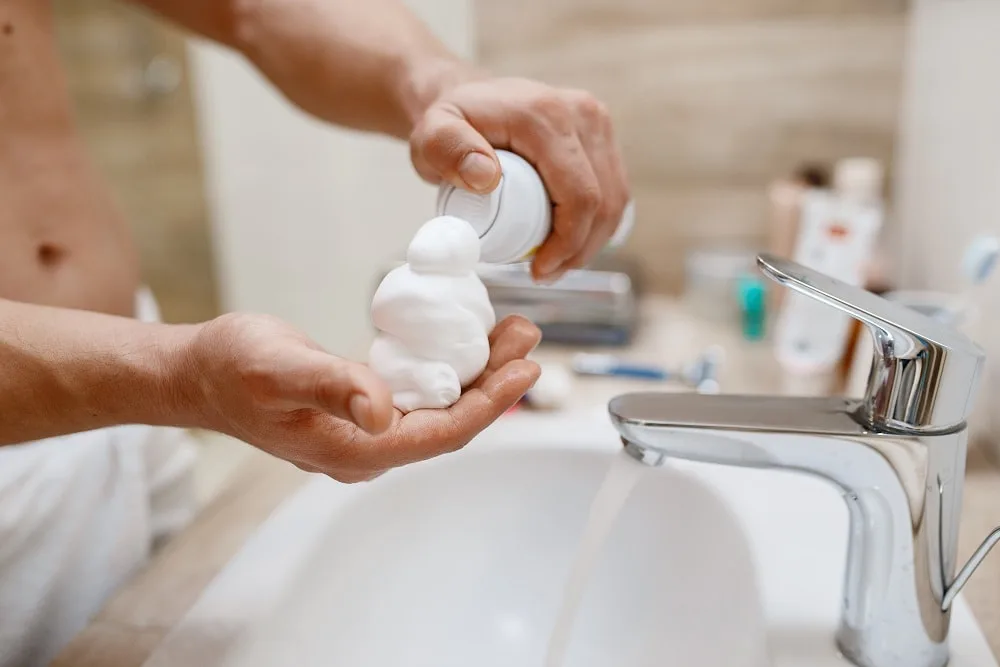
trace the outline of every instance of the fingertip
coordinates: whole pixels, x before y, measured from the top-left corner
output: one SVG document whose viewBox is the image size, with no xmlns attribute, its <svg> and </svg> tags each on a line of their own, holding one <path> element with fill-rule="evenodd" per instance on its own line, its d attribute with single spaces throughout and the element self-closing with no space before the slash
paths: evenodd
<svg viewBox="0 0 1000 667">
<path fill-rule="evenodd" d="M 491 375 L 513 360 L 526 358 L 541 343 L 542 333 L 538 327 L 522 316 L 511 315 L 501 321 L 496 335 L 490 338 L 490 355 L 486 371 L 478 384 L 482 385 Z"/>
<path fill-rule="evenodd" d="M 420 175 L 427 181 L 441 180 L 459 188 L 481 194 L 491 192 L 499 183 L 501 171 L 499 161 L 491 145 L 476 128 L 471 125 L 460 110 L 447 106 L 436 106 L 429 110 L 410 138 L 411 158 Z"/>
<path fill-rule="evenodd" d="M 503 394 L 513 389 L 519 396 L 532 387 L 537 381 L 541 373 L 541 368 L 535 361 L 524 359 L 516 359 L 505 364 L 491 379 L 497 392 Z"/>
<path fill-rule="evenodd" d="M 495 154 L 490 150 L 489 156 L 481 149 L 477 149 L 469 152 L 462 158 L 458 165 L 457 174 L 464 188 L 480 194 L 486 194 L 493 191 L 499 184 L 501 173 L 501 169 Z"/>
<path fill-rule="evenodd" d="M 352 395 L 349 401 L 349 411 L 351 420 L 360 428 L 371 435 L 377 435 L 387 430 L 391 424 L 392 412 L 392 405 L 383 400 L 379 400 L 377 396 L 374 402 L 368 395 L 359 392 Z"/>
<path fill-rule="evenodd" d="M 394 407 L 391 391 L 380 381 L 376 387 L 370 389 L 364 394 L 358 394 L 352 398 L 351 410 L 354 415 L 354 397 L 360 397 L 359 406 L 363 422 L 355 420 L 355 423 L 368 433 L 372 435 L 378 435 L 389 429 L 392 424 Z"/>
<path fill-rule="evenodd" d="M 507 400 L 502 402 L 509 405 L 513 405 L 525 395 L 538 381 L 541 375 L 541 368 L 536 362 L 525 359 L 520 359 L 508 363 L 506 367 L 500 372 L 508 378 L 503 393 L 507 395 Z"/>
<path fill-rule="evenodd" d="M 508 315 L 497 322 L 488 335 L 488 339 L 491 346 L 493 345 L 495 341 L 502 337 L 509 328 L 514 325 L 517 319 L 525 319 L 519 315 Z"/>
<path fill-rule="evenodd" d="M 351 396 L 348 403 L 348 407 L 351 420 L 361 428 L 367 431 L 371 425 L 372 415 L 371 404 L 367 396 L 361 393 L 356 393 Z"/>
<path fill-rule="evenodd" d="M 542 335 L 541 329 L 531 321 L 524 317 L 519 315 L 514 315 L 510 327 L 511 331 L 515 331 L 517 335 L 530 343 L 532 351 L 541 341 Z"/>
<path fill-rule="evenodd" d="M 350 381 L 351 391 L 346 403 L 349 419 L 366 432 L 376 435 L 388 429 L 391 424 L 393 414 L 392 395 L 391 390 L 377 374 L 365 364 L 350 362 Z"/>
<path fill-rule="evenodd" d="M 373 408 L 370 428 L 365 430 L 372 435 L 378 435 L 385 432 L 392 426 L 393 420 L 393 408 L 392 400 L 379 404 L 378 408 Z"/>
<path fill-rule="evenodd" d="M 525 371 L 530 382 L 529 388 L 535 385 L 540 377 L 542 372 L 541 367 L 537 362 L 530 360 L 522 360 L 526 366 Z"/>
<path fill-rule="evenodd" d="M 546 284 L 554 282 L 553 274 L 559 267 L 564 258 L 564 253 L 556 246 L 552 245 L 552 240 L 548 240 L 537 252 L 531 266 L 531 272 L 534 280 L 539 283 Z"/>
<path fill-rule="evenodd" d="M 519 317 L 516 321 L 512 322 L 510 327 L 506 336 L 516 341 L 517 347 L 517 351 L 522 358 L 534 351 L 541 342 L 542 338 L 542 332 L 540 328 L 525 318 Z"/>
<path fill-rule="evenodd" d="M 470 151 L 480 153 L 484 155 L 494 163 L 498 182 L 501 169 L 499 158 L 494 148 L 479 131 L 469 126 L 475 134 L 475 141 L 470 143 Z"/>
</svg>

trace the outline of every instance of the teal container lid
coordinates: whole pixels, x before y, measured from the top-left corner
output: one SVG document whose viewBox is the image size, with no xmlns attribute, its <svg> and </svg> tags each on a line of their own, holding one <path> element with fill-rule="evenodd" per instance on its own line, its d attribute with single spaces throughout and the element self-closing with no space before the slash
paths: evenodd
<svg viewBox="0 0 1000 667">
<path fill-rule="evenodd" d="M 766 313 L 766 286 L 762 278 L 749 274 L 745 274 L 740 277 L 737 286 L 738 291 L 737 298 L 741 313 L 742 329 L 743 336 L 748 340 L 759 340 L 763 338 L 765 333 Z"/>
</svg>

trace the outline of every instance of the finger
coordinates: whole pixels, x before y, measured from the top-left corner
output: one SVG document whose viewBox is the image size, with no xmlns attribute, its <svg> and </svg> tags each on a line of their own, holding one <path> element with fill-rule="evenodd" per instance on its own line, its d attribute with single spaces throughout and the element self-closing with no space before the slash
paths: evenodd
<svg viewBox="0 0 1000 667">
<path fill-rule="evenodd" d="M 480 387 L 469 390 L 451 407 L 443 410 L 420 410 L 407 414 L 392 432 L 374 440 L 367 448 L 378 460 L 379 466 L 395 467 L 427 459 L 459 449 L 506 412 L 533 386 L 540 374 L 540 368 L 534 362 L 519 359 L 510 362 L 492 374 Z"/>
<path fill-rule="evenodd" d="M 490 336 L 490 356 L 483 374 L 473 383 L 472 387 L 480 386 L 491 374 L 508 363 L 517 359 L 523 359 L 535 349 L 541 340 L 541 331 L 532 323 L 520 315 L 512 315 L 503 319 L 494 329 Z"/>
<path fill-rule="evenodd" d="M 626 173 L 617 145 L 609 112 L 603 105 L 588 93 L 578 92 L 573 94 L 578 115 L 578 134 L 600 185 L 601 203 L 587 239 L 582 249 L 562 263 L 555 271 L 556 276 L 568 270 L 585 266 L 605 247 L 617 228 L 629 198 Z"/>
<path fill-rule="evenodd" d="M 523 358 L 537 347 L 541 339 L 541 332 L 537 326 L 523 316 L 517 315 L 511 315 L 503 319 L 498 326 L 490 336 L 489 341 L 491 352 L 488 367 L 495 370 L 508 362 L 519 358 Z"/>
<path fill-rule="evenodd" d="M 501 170 L 496 154 L 487 140 L 473 127 L 456 107 L 441 105 L 431 108 L 414 131 L 410 141 L 412 161 L 420 176 L 434 185 L 444 181 L 456 187 L 479 193 L 487 193 L 495 189 L 500 180 Z"/>
<path fill-rule="evenodd" d="M 498 339 L 502 338 L 507 330 L 514 326 L 519 322 L 528 320 L 522 316 L 518 315 L 510 315 L 498 321 L 488 335 L 488 341 L 491 349 Z"/>
<path fill-rule="evenodd" d="M 391 425 L 393 414 L 391 392 L 385 383 L 365 365 L 345 360 L 321 351 L 304 348 L 283 364 L 279 389 L 283 398 L 303 406 L 316 408 L 352 422 L 365 431 L 375 434 L 383 432 Z"/>
<path fill-rule="evenodd" d="M 538 250 L 532 263 L 532 272 L 537 281 L 549 278 L 567 260 L 582 250 L 587 240 L 601 201 L 601 188 L 586 152 L 578 137 L 574 134 L 571 138 L 565 138 L 546 147 L 534 161 L 550 196 L 553 206 L 553 225 L 551 234 Z"/>
</svg>

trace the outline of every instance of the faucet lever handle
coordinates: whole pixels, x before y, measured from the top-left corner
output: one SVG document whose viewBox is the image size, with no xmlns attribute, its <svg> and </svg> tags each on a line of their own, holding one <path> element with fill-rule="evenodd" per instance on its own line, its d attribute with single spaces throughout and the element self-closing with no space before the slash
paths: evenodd
<svg viewBox="0 0 1000 667">
<path fill-rule="evenodd" d="M 868 425 L 875 429 L 909 432 L 929 432 L 962 428 L 972 407 L 985 355 L 982 349 L 957 330 L 907 307 L 789 261 L 763 253 L 758 258 L 758 265 L 768 277 L 785 286 L 846 312 L 866 325 L 873 337 L 875 350 L 864 403 Z"/>
</svg>

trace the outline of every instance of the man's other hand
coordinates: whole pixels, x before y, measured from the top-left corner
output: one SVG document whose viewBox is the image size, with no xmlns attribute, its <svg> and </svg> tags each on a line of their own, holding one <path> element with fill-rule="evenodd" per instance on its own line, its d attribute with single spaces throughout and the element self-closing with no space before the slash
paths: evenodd
<svg viewBox="0 0 1000 667">
<path fill-rule="evenodd" d="M 207 428 L 226 433 L 312 472 L 321 472 L 343 482 L 367 481 L 392 468 L 460 449 L 517 402 L 536 381 L 541 370 L 525 357 L 539 343 L 540 331 L 525 319 L 513 315 L 498 323 L 490 337 L 491 355 L 486 370 L 452 407 L 439 410 L 420 410 L 404 415 L 393 408 L 389 387 L 365 365 L 330 355 L 308 337 L 278 319 L 267 316 L 228 314 L 204 325 L 190 343 L 187 364 L 199 388 L 195 400 L 199 405 L 200 420 Z"/>
</svg>

